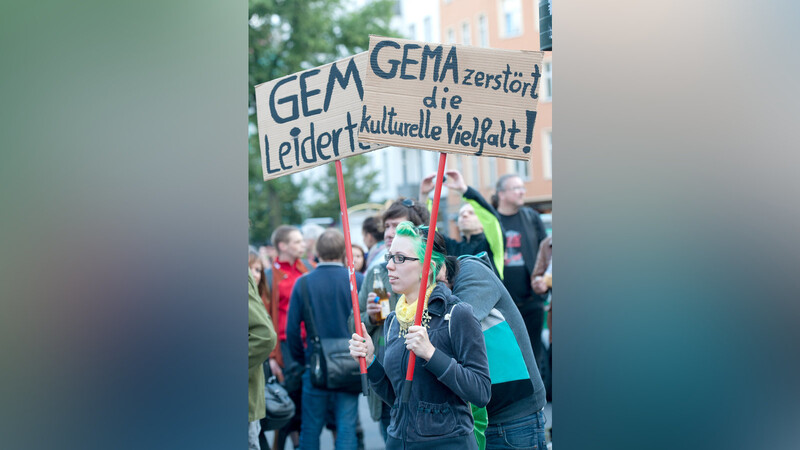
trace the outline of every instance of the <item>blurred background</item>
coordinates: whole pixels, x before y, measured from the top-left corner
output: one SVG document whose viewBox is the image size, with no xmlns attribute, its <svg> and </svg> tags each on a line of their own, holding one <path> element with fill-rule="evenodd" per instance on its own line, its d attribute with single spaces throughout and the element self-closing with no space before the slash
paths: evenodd
<svg viewBox="0 0 800 450">
<path fill-rule="evenodd" d="M 249 18 L 249 199 L 250 241 L 254 246 L 263 245 L 276 227 L 282 224 L 300 225 L 311 222 L 326 226 L 339 225 L 339 207 L 334 165 L 330 164 L 292 175 L 263 182 L 257 133 L 254 86 L 298 71 L 307 69 L 367 50 L 370 34 L 411 39 L 420 41 L 514 50 L 539 50 L 539 0 L 360 0 L 298 0 L 290 2 L 249 0 Z M 360 228 L 363 219 L 376 212 L 379 206 L 400 196 L 417 198 L 420 179 L 436 171 L 439 153 L 411 148 L 390 147 L 342 160 L 348 206 L 351 210 L 351 242 L 363 246 Z M 549 213 L 542 219 L 551 223 L 552 197 L 552 51 L 546 51 L 544 59 L 531 161 L 519 161 L 490 157 L 474 157 L 453 154 L 448 156 L 446 169 L 457 169 L 463 174 L 467 184 L 477 189 L 488 199 L 494 191 L 498 178 L 504 174 L 513 172 L 522 176 L 526 189 L 525 203 L 542 213 Z M 444 187 L 438 227 L 453 236 L 458 236 L 455 219 L 462 199 L 458 193 L 450 195 Z"/>
</svg>

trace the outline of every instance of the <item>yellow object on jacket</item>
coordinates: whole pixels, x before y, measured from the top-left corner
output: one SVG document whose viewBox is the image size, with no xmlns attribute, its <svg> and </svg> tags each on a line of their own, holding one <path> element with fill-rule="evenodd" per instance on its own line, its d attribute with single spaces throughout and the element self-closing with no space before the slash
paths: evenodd
<svg viewBox="0 0 800 450">
<path fill-rule="evenodd" d="M 407 330 L 409 326 L 414 324 L 415 315 L 417 310 L 418 300 L 410 304 L 407 303 L 405 294 L 403 294 L 398 301 L 395 308 L 396 316 L 400 326 L 401 330 Z M 426 291 L 424 300 L 423 309 L 427 307 L 428 300 L 436 284 L 434 282 L 433 285 L 429 286 Z"/>
</svg>

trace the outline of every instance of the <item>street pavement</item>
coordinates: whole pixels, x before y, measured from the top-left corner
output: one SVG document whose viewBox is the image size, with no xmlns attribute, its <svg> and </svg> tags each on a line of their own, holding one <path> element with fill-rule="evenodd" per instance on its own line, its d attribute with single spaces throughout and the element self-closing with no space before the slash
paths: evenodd
<svg viewBox="0 0 800 450">
<path fill-rule="evenodd" d="M 363 395 L 359 395 L 359 414 L 362 427 L 364 431 L 364 440 L 365 450 L 383 450 L 385 447 L 379 429 L 378 424 L 372 420 L 369 414 L 368 404 L 366 399 Z M 324 429 L 320 438 L 320 450 L 330 450 L 334 449 L 334 443 L 332 433 L 326 429 Z M 548 440 L 548 448 L 553 449 L 549 440 L 549 430 L 552 426 L 552 403 L 547 403 L 544 409 L 544 413 L 546 417 L 546 425 Z M 272 443 L 274 438 L 274 432 L 268 431 L 266 435 L 269 443 Z M 284 450 L 293 450 L 290 439 L 287 439 L 287 443 Z"/>
</svg>

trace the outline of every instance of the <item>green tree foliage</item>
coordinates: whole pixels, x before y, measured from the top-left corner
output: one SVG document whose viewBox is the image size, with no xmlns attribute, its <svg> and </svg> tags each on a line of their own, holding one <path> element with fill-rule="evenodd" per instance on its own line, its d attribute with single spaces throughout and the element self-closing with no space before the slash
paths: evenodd
<svg viewBox="0 0 800 450">
<path fill-rule="evenodd" d="M 378 187 L 378 172 L 367 168 L 368 160 L 364 154 L 359 154 L 342 160 L 342 170 L 347 202 L 348 207 L 367 202 L 372 191 Z M 335 164 L 327 164 L 326 169 L 326 176 L 313 182 L 312 187 L 316 193 L 320 194 L 323 198 L 310 206 L 310 214 L 314 217 L 331 217 L 338 221 L 340 214 L 338 187 L 336 176 Z"/>
<path fill-rule="evenodd" d="M 346 8 L 348 2 L 341 0 L 249 0 L 249 120 L 251 129 L 255 130 L 256 123 L 254 86 L 293 73 L 318 66 L 368 50 L 369 34 L 395 36 L 389 25 L 395 6 L 395 0 L 372 0 L 359 9 Z M 272 230 L 282 224 L 301 223 L 303 209 L 297 202 L 306 184 L 293 181 L 290 175 L 264 182 L 261 165 L 258 137 L 254 135 L 249 139 L 249 210 L 251 242 L 263 242 L 269 239 Z M 362 168 L 365 163 L 347 162 L 357 157 L 343 160 L 348 202 L 369 196 L 369 189 L 366 194 L 357 191 L 372 185 L 355 183 L 347 179 L 350 166 Z M 336 207 L 336 213 L 329 216 L 338 218 L 339 213 L 334 164 L 329 164 L 327 175 L 333 182 L 332 200 Z M 374 174 L 362 173 L 363 180 L 374 180 Z"/>
</svg>

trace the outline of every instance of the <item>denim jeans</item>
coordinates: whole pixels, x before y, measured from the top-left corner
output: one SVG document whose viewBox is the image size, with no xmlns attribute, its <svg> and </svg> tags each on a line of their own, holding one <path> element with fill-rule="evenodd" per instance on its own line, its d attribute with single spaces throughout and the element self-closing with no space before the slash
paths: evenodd
<svg viewBox="0 0 800 450">
<path fill-rule="evenodd" d="M 337 429 L 335 445 L 336 450 L 357 450 L 356 425 L 358 410 L 358 394 L 347 393 L 316 388 L 311 385 L 308 371 L 302 375 L 303 382 L 302 397 L 302 418 L 300 438 L 300 449 L 307 450 L 318 450 L 320 446 L 320 435 L 326 421 L 326 413 L 329 403 L 333 405 Z"/>
<path fill-rule="evenodd" d="M 380 419 L 378 423 L 380 432 L 383 439 L 384 443 L 386 443 L 388 436 L 387 430 L 391 420 L 390 413 L 390 407 L 384 403 L 382 403 L 382 410 Z M 369 395 L 378 395 L 373 392 Z"/>
<path fill-rule="evenodd" d="M 489 424 L 485 432 L 486 440 L 486 450 L 499 449 L 522 449 L 545 450 L 546 446 L 544 429 L 545 423 L 545 417 L 543 411 L 540 411 L 531 415 L 503 423 L 497 424 Z"/>
</svg>

